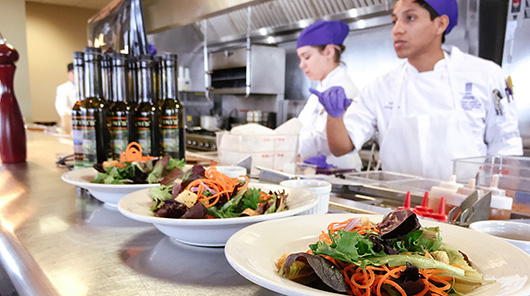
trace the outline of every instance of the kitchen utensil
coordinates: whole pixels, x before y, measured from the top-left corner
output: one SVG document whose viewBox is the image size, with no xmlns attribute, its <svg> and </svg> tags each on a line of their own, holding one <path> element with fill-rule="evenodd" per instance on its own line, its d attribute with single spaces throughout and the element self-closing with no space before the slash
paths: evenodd
<svg viewBox="0 0 530 296">
<path fill-rule="evenodd" d="M 491 201 L 491 192 L 489 192 L 484 196 L 478 200 L 478 192 L 476 191 L 466 198 L 459 207 L 455 207 L 449 211 L 448 218 L 448 223 L 456 224 L 462 226 L 468 226 L 475 221 L 488 220 Z"/>
</svg>

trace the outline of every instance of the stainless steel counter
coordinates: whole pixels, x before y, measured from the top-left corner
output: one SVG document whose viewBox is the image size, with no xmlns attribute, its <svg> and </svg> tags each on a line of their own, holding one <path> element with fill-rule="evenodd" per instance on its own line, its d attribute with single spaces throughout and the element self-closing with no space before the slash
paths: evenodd
<svg viewBox="0 0 530 296">
<path fill-rule="evenodd" d="M 0 169 L 0 260 L 20 295 L 195 295 L 278 295 L 248 281 L 231 268 L 225 258 L 223 248 L 204 248 L 188 246 L 171 240 L 149 224 L 140 223 L 124 217 L 117 211 L 104 206 L 85 192 L 63 182 L 59 177 L 68 170 L 56 166 L 57 154 L 67 155 L 72 152 L 71 140 L 39 132 L 28 131 L 28 161 L 24 164 L 1 164 Z"/>
</svg>

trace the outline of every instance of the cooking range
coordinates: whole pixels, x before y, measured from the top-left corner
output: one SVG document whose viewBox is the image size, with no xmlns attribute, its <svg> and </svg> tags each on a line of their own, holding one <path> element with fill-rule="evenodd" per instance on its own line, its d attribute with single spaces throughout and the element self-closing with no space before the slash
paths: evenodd
<svg viewBox="0 0 530 296">
<path fill-rule="evenodd" d="M 186 129 L 186 148 L 190 150 L 203 151 L 217 151 L 216 140 L 216 136 L 215 132 L 207 130 L 198 127 L 196 128 Z"/>
</svg>

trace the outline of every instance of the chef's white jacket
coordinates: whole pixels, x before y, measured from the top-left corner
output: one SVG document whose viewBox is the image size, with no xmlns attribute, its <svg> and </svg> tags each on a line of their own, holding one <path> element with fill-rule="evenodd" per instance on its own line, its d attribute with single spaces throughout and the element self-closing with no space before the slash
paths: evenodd
<svg viewBox="0 0 530 296">
<path fill-rule="evenodd" d="M 55 104 L 56 110 L 59 116 L 63 116 L 63 114 L 67 114 L 71 115 L 72 108 L 76 102 L 76 95 L 75 84 L 70 81 L 67 81 L 57 87 Z"/>
<path fill-rule="evenodd" d="M 326 155 L 327 162 L 341 168 L 349 169 L 353 168 L 359 170 L 361 169 L 362 165 L 360 158 L 357 151 L 353 151 L 341 157 L 337 157 L 332 154 L 329 149 L 326 132 L 327 113 L 324 108 L 320 103 L 317 96 L 313 94 L 308 98 L 308 100 L 298 117 L 303 126 L 299 136 L 299 154 L 302 160 L 322 154 Z M 333 70 L 320 82 L 316 88 L 318 91 L 322 92 L 333 86 L 339 86 L 343 87 L 348 98 L 353 98 L 358 94 L 358 90 L 346 71 L 346 66 L 341 64 Z"/>
<path fill-rule="evenodd" d="M 376 79 L 361 91 L 359 95 L 345 112 L 344 121 L 350 138 L 357 149 L 373 136 L 375 131 L 379 131 L 379 142 L 383 143 L 387 136 L 391 136 L 393 142 L 381 147 L 380 155 L 384 158 L 385 153 L 393 155 L 382 162 L 383 169 L 391 168 L 395 171 L 418 174 L 428 177 L 448 178 L 452 171 L 452 164 L 447 164 L 455 158 L 489 155 L 522 155 L 522 140 L 519 134 L 515 100 L 507 95 L 507 85 L 504 72 L 497 64 L 462 52 L 455 47 L 445 49 L 445 58 L 436 64 L 433 71 L 419 73 L 413 66 L 405 62 L 390 72 Z M 450 114 L 461 113 L 469 138 L 456 138 L 447 140 L 455 142 L 465 142 L 476 152 L 444 151 L 447 155 L 446 169 L 435 168 L 410 168 L 421 162 L 418 158 L 430 158 L 434 159 L 439 156 L 434 152 L 426 151 L 415 151 L 414 144 L 396 145 L 402 135 L 404 139 L 410 134 L 431 125 L 430 118 L 444 112 Z M 403 119 L 417 118 L 415 127 L 407 130 L 407 124 L 401 125 L 396 136 L 396 128 L 387 134 L 394 113 Z M 434 132 L 426 134 L 430 142 L 435 142 L 447 135 L 442 122 Z M 403 159 L 410 164 L 409 168 L 402 163 L 396 166 L 393 161 Z M 494 91 L 501 93 L 502 99 L 495 99 Z M 479 155 L 461 155 L 470 153 Z"/>
</svg>

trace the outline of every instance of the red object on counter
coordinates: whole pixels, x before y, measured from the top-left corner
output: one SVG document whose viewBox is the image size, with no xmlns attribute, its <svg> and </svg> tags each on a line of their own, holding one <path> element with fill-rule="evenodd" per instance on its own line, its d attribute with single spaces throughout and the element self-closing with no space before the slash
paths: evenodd
<svg viewBox="0 0 530 296">
<path fill-rule="evenodd" d="M 15 48 L 6 42 L 0 33 L 0 156 L 3 163 L 18 163 L 26 161 L 26 136 L 23 118 L 15 95 L 13 85 L 14 79 L 14 75 L 16 67 L 14 63 L 19 60 L 19 55 Z"/>
<path fill-rule="evenodd" d="M 428 207 L 429 196 L 428 195 L 428 191 L 426 191 L 422 200 L 421 206 L 416 206 L 413 210 L 413 212 L 420 216 L 429 217 L 434 211 L 432 208 Z"/>
<path fill-rule="evenodd" d="M 406 209 L 410 209 L 411 207 L 411 194 L 409 190 L 406 195 L 406 197 L 404 203 L 402 207 L 398 207 L 397 209 L 399 210 Z"/>
<path fill-rule="evenodd" d="M 440 202 L 437 213 L 432 213 L 430 216 L 430 218 L 432 218 L 441 222 L 448 222 L 448 216 L 449 215 L 445 214 L 445 198 L 443 195 L 440 200 Z"/>
</svg>

